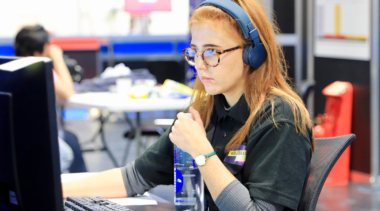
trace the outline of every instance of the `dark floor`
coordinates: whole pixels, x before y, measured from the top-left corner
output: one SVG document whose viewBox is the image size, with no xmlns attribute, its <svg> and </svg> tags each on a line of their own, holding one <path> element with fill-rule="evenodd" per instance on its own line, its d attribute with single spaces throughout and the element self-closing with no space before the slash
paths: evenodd
<svg viewBox="0 0 380 211">
<path fill-rule="evenodd" d="M 317 211 L 371 211 L 380 210 L 380 192 L 376 193 L 372 192 L 369 185 L 357 184 L 351 184 L 347 186 L 337 187 L 325 187 L 322 191 L 317 206 Z M 107 123 L 105 127 L 105 137 L 119 164 L 122 164 L 122 159 L 127 141 L 123 136 L 124 132 L 128 129 L 128 126 L 122 119 L 115 115 L 112 122 Z M 99 127 L 99 122 L 88 119 L 86 120 L 74 120 L 66 121 L 65 129 L 75 133 L 78 137 L 81 143 L 82 143 L 90 139 Z M 90 172 L 97 172 L 110 169 L 114 167 L 106 152 L 96 151 L 98 152 L 88 152 L 84 153 L 84 157 L 87 167 Z M 159 186 L 150 191 L 171 202 L 173 202 L 173 186 Z M 131 141 L 131 150 L 130 148 L 126 161 L 127 163 L 132 161 L 137 157 L 136 148 L 137 146 L 135 141 Z M 142 122 L 145 123 L 151 123 L 154 118 L 144 118 Z M 153 138 L 149 138 L 151 143 L 152 143 L 157 139 Z M 92 145 L 99 146 L 98 142 Z M 91 145 L 87 145 L 82 148 L 87 148 Z"/>
</svg>

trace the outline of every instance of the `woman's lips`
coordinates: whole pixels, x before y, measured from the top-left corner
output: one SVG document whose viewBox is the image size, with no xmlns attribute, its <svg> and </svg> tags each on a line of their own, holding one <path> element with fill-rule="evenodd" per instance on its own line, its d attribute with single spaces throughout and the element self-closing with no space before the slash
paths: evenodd
<svg viewBox="0 0 380 211">
<path fill-rule="evenodd" d="M 214 79 L 206 77 L 202 77 L 200 78 L 203 83 L 207 83 L 212 81 Z"/>
</svg>

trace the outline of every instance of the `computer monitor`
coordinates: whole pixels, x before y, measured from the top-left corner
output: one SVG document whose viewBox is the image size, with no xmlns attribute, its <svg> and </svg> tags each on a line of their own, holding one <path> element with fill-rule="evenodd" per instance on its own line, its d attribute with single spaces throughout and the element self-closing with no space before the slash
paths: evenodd
<svg viewBox="0 0 380 211">
<path fill-rule="evenodd" d="M 24 211 L 28 210 L 63 210 L 62 191 L 61 187 L 60 174 L 59 152 L 58 147 L 54 88 L 52 72 L 52 63 L 50 59 L 32 57 L 22 58 L 6 58 L 0 57 L 0 101 L 0 210 L 20 210 Z"/>
<path fill-rule="evenodd" d="M 5 63 L 15 60 L 15 57 L 4 56 L 0 56 L 0 65 L 4 63 Z"/>
</svg>

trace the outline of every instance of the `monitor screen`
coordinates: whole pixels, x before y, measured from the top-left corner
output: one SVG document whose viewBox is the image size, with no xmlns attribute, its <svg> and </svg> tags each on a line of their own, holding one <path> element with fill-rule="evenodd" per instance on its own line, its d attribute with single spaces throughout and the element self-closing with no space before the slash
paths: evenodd
<svg viewBox="0 0 380 211">
<path fill-rule="evenodd" d="M 16 187 L 14 171 L 13 172 L 14 167 L 12 161 L 12 152 L 14 149 L 13 142 L 11 134 L 12 134 L 11 119 L 12 114 L 11 105 L 11 93 L 0 92 L 0 162 L 0 179 L 0 210 L 8 210 L 12 207 L 16 207 L 17 201 L 14 197 L 17 187 Z"/>
<path fill-rule="evenodd" d="M 150 12 L 159 11 L 171 11 L 171 0 L 125 0 L 125 11 L 130 13 L 133 15 L 140 15 L 149 14 Z"/>
<path fill-rule="evenodd" d="M 35 210 L 63 210 L 62 192 L 60 178 L 60 169 L 58 145 L 57 122 L 55 108 L 55 98 L 52 71 L 52 63 L 50 59 L 34 57 L 20 58 L 0 58 L 3 64 L 0 64 L 0 185 L 0 210 L 20 211 Z"/>
</svg>

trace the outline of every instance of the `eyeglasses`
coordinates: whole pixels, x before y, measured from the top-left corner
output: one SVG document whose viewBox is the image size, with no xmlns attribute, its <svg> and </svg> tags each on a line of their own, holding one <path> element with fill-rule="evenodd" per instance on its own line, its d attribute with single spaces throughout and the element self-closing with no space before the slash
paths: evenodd
<svg viewBox="0 0 380 211">
<path fill-rule="evenodd" d="M 213 49 L 207 49 L 201 53 L 203 61 L 209 66 L 214 67 L 218 66 L 218 65 L 220 62 L 220 55 L 227 52 L 235 50 L 240 48 L 240 46 L 238 46 L 236 47 L 220 51 L 217 51 Z M 200 53 L 196 50 L 191 48 L 185 48 L 187 49 L 183 49 L 183 53 L 187 61 L 191 66 L 195 66 L 196 62 L 197 59 Z"/>
</svg>

